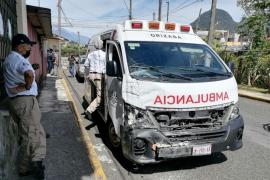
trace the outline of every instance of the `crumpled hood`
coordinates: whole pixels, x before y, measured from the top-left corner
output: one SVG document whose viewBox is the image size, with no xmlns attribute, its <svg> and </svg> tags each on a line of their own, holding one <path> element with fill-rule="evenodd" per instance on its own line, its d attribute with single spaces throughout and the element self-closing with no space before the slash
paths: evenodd
<svg viewBox="0 0 270 180">
<path fill-rule="evenodd" d="M 144 109 L 148 107 L 158 108 L 157 107 L 163 108 L 184 109 L 206 107 L 214 106 L 231 103 L 236 103 L 238 100 L 238 93 L 237 84 L 234 77 L 224 80 L 208 82 L 175 83 L 161 82 L 145 81 L 133 79 L 126 75 L 123 79 L 123 83 L 122 96 L 125 102 L 140 108 Z"/>
</svg>

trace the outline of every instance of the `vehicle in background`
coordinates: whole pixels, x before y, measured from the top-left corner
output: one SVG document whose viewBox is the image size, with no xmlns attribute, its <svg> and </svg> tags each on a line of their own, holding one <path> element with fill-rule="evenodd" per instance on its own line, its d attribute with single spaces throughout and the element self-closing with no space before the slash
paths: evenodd
<svg viewBox="0 0 270 180">
<path fill-rule="evenodd" d="M 80 56 L 78 60 L 79 61 L 76 61 L 75 67 L 76 73 L 75 75 L 78 82 L 83 83 L 84 81 L 84 72 L 85 68 L 84 65 L 86 58 L 86 56 Z"/>
<path fill-rule="evenodd" d="M 126 158 L 136 164 L 156 163 L 164 160 L 173 159 L 181 157 L 209 155 L 218 152 L 229 150 L 233 151 L 242 147 L 242 138 L 244 127 L 243 119 L 239 112 L 237 83 L 230 68 L 224 62 L 213 49 L 194 33 L 190 25 L 152 21 L 128 20 L 123 25 L 119 25 L 114 29 L 99 34 L 99 38 L 105 42 L 106 50 L 106 72 L 102 86 L 102 101 L 97 112 L 107 125 L 106 130 L 108 136 L 106 139 L 113 149 L 123 153 Z M 84 102 L 91 103 L 96 94 L 94 85 L 89 80 L 85 80 Z"/>
</svg>

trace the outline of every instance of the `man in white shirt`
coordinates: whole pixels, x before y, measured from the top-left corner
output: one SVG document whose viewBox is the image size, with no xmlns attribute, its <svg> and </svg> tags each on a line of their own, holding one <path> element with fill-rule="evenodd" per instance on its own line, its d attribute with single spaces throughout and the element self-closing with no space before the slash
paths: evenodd
<svg viewBox="0 0 270 180">
<path fill-rule="evenodd" d="M 102 77 L 105 73 L 106 67 L 106 55 L 104 51 L 102 50 L 103 48 L 103 41 L 98 38 L 94 40 L 94 46 L 96 50 L 90 53 L 89 53 L 84 65 L 89 71 L 89 74 L 87 78 L 92 81 L 95 84 L 96 88 L 96 97 L 91 103 L 86 110 L 85 114 L 92 114 L 97 108 L 100 104 L 101 100 L 101 93 Z"/>
<path fill-rule="evenodd" d="M 37 85 L 35 81 L 35 73 L 32 66 L 27 59 L 31 52 L 31 46 L 36 42 L 32 42 L 25 34 L 16 34 L 12 40 L 12 50 L 5 60 L 3 65 L 4 67 L 4 78 L 6 91 L 9 98 L 8 104 L 11 115 L 18 125 L 20 138 L 19 165 L 19 176 L 28 176 L 31 172 L 35 174 L 36 179 L 44 179 L 44 168 L 43 161 L 46 155 L 46 136 L 43 127 L 40 122 L 41 118 L 41 114 L 36 97 L 38 93 L 37 90 Z"/>
</svg>

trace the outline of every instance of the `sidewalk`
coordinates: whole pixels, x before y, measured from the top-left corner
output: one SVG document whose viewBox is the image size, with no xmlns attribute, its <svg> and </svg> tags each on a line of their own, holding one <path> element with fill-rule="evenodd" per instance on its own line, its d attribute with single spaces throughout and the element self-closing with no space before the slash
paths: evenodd
<svg viewBox="0 0 270 180">
<path fill-rule="evenodd" d="M 270 103 L 270 94 L 267 94 L 255 92 L 244 90 L 240 89 L 238 90 L 239 96 L 245 97 L 256 100 Z"/>
<path fill-rule="evenodd" d="M 93 169 L 90 164 L 88 157 L 87 151 L 83 141 L 81 137 L 80 130 L 77 124 L 74 114 L 71 110 L 67 96 L 67 94 L 64 88 L 63 79 L 56 77 L 48 76 L 45 82 L 44 86 L 38 99 L 40 107 L 42 114 L 42 123 L 44 127 L 46 132 L 50 134 L 50 138 L 47 139 L 47 156 L 45 162 L 46 171 L 45 172 L 46 176 L 46 180 L 86 180 L 93 179 Z M 19 178 L 19 180 L 35 180 L 30 177 L 25 178 Z"/>
</svg>

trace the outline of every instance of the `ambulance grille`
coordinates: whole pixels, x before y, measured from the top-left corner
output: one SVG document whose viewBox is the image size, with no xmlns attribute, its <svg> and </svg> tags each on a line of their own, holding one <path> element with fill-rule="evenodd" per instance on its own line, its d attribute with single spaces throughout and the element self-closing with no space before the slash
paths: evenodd
<svg viewBox="0 0 270 180">
<path fill-rule="evenodd" d="M 159 125 L 161 131 L 167 131 L 188 130 L 217 130 L 222 128 L 226 123 L 229 116 L 229 112 L 230 106 L 219 108 L 207 110 L 189 111 L 152 111 L 152 113 Z"/>
<path fill-rule="evenodd" d="M 226 136 L 226 131 L 218 131 L 220 132 L 203 133 L 192 134 L 184 135 L 175 135 L 167 136 L 167 137 L 170 141 L 171 142 L 175 143 L 180 142 L 189 141 L 196 142 L 194 141 L 210 140 L 214 140 L 218 138 L 222 138 Z"/>
</svg>

